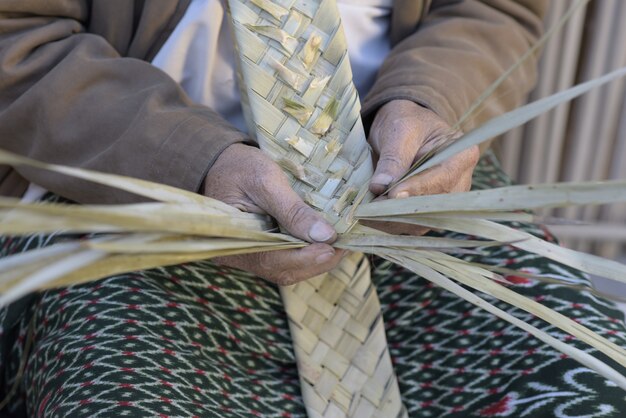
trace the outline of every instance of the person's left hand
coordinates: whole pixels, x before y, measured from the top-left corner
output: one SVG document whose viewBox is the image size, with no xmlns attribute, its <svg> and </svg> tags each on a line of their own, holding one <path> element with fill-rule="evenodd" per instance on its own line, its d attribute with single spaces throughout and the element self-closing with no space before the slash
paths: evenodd
<svg viewBox="0 0 626 418">
<path fill-rule="evenodd" d="M 446 122 L 432 111 L 409 100 L 394 100 L 381 107 L 374 120 L 370 132 L 369 141 L 378 158 L 375 171 L 369 186 L 371 192 L 378 195 L 386 191 L 389 186 L 407 173 L 414 162 L 437 146 L 444 140 L 458 136 Z M 386 195 L 378 198 L 404 198 L 412 196 L 468 191 L 471 187 L 472 175 L 479 158 L 479 148 L 475 146 L 456 155 L 442 163 L 392 187 Z M 423 235 L 429 229 L 409 224 L 375 222 L 370 225 L 390 233 L 399 234 Z"/>
</svg>

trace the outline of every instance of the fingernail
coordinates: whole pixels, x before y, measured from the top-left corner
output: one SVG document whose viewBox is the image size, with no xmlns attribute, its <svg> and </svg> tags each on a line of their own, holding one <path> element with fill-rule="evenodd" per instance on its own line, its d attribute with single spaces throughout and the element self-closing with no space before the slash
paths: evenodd
<svg viewBox="0 0 626 418">
<path fill-rule="evenodd" d="M 335 232 L 335 231 L 331 226 L 323 222 L 319 221 L 314 223 L 308 233 L 311 240 L 318 242 L 325 242 L 332 238 Z"/>
<path fill-rule="evenodd" d="M 328 262 L 333 258 L 334 254 L 334 252 L 325 252 L 325 253 L 318 255 L 315 259 L 316 263 L 319 264 L 324 264 Z"/>
<path fill-rule="evenodd" d="M 396 196 L 396 199 L 401 199 L 408 198 L 409 196 L 409 192 L 405 191 L 401 191 L 403 192 L 399 192 Z"/>
<path fill-rule="evenodd" d="M 385 186 L 387 186 L 392 182 L 393 178 L 391 175 L 387 174 L 378 174 L 374 176 L 373 176 L 371 180 L 372 185 L 373 184 L 379 184 Z"/>
</svg>

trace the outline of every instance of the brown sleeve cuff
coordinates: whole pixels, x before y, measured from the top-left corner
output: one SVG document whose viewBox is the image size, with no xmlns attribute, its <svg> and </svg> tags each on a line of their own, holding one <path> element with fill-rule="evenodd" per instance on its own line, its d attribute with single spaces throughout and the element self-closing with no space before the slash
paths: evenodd
<svg viewBox="0 0 626 418">
<path fill-rule="evenodd" d="M 252 140 L 244 133 L 233 129 L 228 129 L 208 123 L 199 117 L 192 117 L 181 124 L 174 134 L 167 138 L 153 158 L 148 170 L 149 178 L 159 179 L 168 184 L 186 190 L 199 192 L 202 184 L 209 170 L 222 152 L 229 146 L 235 143 L 245 143 L 252 144 Z"/>
</svg>

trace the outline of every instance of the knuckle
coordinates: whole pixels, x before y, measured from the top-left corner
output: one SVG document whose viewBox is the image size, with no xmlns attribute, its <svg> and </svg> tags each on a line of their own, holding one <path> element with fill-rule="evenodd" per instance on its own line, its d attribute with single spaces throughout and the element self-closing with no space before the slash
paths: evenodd
<svg viewBox="0 0 626 418">
<path fill-rule="evenodd" d="M 467 158 L 469 165 L 473 167 L 474 166 L 478 163 L 480 156 L 480 151 L 479 146 L 475 145 L 473 146 L 467 150 Z"/>
<path fill-rule="evenodd" d="M 248 178 L 250 184 L 253 189 L 258 193 L 265 195 L 271 194 L 273 189 L 273 184 L 271 178 L 266 170 L 256 170 L 252 172 Z"/>
<path fill-rule="evenodd" d="M 387 127 L 391 133 L 396 134 L 404 134 L 413 130 L 415 125 L 415 121 L 411 114 L 407 115 L 399 116 L 389 118 L 387 123 L 388 125 Z"/>
<path fill-rule="evenodd" d="M 413 117 L 403 116 L 387 117 L 377 128 L 377 132 L 381 140 L 383 147 L 387 145 L 408 142 L 413 142 L 415 138 L 415 132 L 420 128 Z"/>
<path fill-rule="evenodd" d="M 379 166 L 389 170 L 392 170 L 396 172 L 401 171 L 404 167 L 404 162 L 402 158 L 396 154 L 386 153 L 380 156 L 378 163 Z"/>
<path fill-rule="evenodd" d="M 419 194 L 424 195 L 444 194 L 448 192 L 454 185 L 454 181 L 451 180 L 451 174 L 449 170 L 440 170 L 436 175 L 432 176 L 419 185 Z"/>
<path fill-rule="evenodd" d="M 449 193 L 453 190 L 455 186 L 460 180 L 457 176 L 457 170 L 448 169 L 443 172 L 440 179 L 438 186 L 440 190 L 440 193 Z"/>
<path fill-rule="evenodd" d="M 273 170 L 260 170 L 249 179 L 249 186 L 246 190 L 246 196 L 256 203 L 266 208 L 269 207 L 280 208 L 280 203 L 286 191 L 285 189 L 290 186 L 285 185 L 282 172 L 276 172 Z"/>
<path fill-rule="evenodd" d="M 309 218 L 311 213 L 311 209 L 303 203 L 298 203 L 293 205 L 286 210 L 286 214 L 287 218 L 294 224 L 299 224 L 305 222 Z"/>
<path fill-rule="evenodd" d="M 280 167 L 275 163 L 263 155 L 261 155 L 250 164 L 245 164 L 248 168 L 248 176 L 250 181 L 257 187 L 267 189 L 271 189 L 272 185 L 276 183 L 276 176 L 282 174 Z"/>
<path fill-rule="evenodd" d="M 432 127 L 431 131 L 435 132 L 441 136 L 454 137 L 458 135 L 458 131 L 453 129 L 449 124 L 437 116 L 432 119 L 430 123 Z"/>
</svg>

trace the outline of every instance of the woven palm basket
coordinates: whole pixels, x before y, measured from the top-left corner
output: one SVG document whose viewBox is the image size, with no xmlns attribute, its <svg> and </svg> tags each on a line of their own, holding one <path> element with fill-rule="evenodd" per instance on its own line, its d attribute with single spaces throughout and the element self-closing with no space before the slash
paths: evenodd
<svg viewBox="0 0 626 418">
<path fill-rule="evenodd" d="M 353 82 L 345 38 L 335 0 L 287 0 L 268 2 L 261 0 L 228 0 L 237 53 L 239 80 L 243 107 L 249 132 L 255 137 L 261 149 L 283 168 L 297 193 L 311 206 L 321 212 L 341 233 L 351 229 L 350 213 L 355 202 L 372 200 L 366 186 L 373 172 L 371 153 L 360 116 L 359 98 Z M 387 346 L 378 298 L 370 276 L 370 266 L 362 254 L 350 254 L 334 271 L 281 290 L 290 325 L 305 404 L 309 417 L 393 417 L 405 415 Z"/>
</svg>

